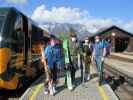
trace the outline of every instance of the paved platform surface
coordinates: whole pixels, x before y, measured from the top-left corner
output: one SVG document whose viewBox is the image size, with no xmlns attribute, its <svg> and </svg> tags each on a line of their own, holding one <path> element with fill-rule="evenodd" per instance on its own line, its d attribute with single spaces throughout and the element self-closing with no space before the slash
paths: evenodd
<svg viewBox="0 0 133 100">
<path fill-rule="evenodd" d="M 105 63 L 115 69 L 119 70 L 119 71 L 124 73 L 133 78 L 133 61 L 132 63 L 130 62 L 124 62 L 119 60 L 113 59 L 105 59 Z"/>
<path fill-rule="evenodd" d="M 95 71 L 93 67 L 91 67 L 91 71 L 92 79 L 90 81 L 86 82 L 83 85 L 80 81 L 80 71 L 77 71 L 76 74 L 76 86 L 74 90 L 73 91 L 69 91 L 68 89 L 64 87 L 64 78 L 60 78 L 59 81 L 58 87 L 57 90 L 57 94 L 56 92 L 55 96 L 45 95 L 44 92 L 44 85 L 43 87 L 44 78 L 42 75 L 39 80 L 35 83 L 28 89 L 27 90 L 20 99 L 21 100 L 118 100 L 116 96 L 108 84 L 104 84 L 103 86 L 98 86 L 97 80 L 97 76 Z"/>
</svg>

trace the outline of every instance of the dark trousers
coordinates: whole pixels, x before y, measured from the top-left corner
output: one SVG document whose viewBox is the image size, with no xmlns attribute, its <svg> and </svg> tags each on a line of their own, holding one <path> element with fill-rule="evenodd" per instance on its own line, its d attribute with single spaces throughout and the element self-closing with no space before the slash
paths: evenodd
<svg viewBox="0 0 133 100">
<path fill-rule="evenodd" d="M 57 70 L 57 65 L 58 64 L 54 63 L 53 74 L 53 82 L 56 83 L 57 81 L 57 74 L 58 68 Z"/>
<path fill-rule="evenodd" d="M 73 68 L 71 71 L 72 84 L 74 84 L 75 80 L 75 76 L 76 70 Z"/>
</svg>

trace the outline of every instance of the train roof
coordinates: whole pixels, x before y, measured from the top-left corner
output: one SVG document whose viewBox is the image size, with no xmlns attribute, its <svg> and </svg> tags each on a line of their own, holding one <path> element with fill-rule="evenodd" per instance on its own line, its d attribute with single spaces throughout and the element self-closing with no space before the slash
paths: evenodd
<svg viewBox="0 0 133 100">
<path fill-rule="evenodd" d="M 9 8 L 5 7 L 0 7 L 0 13 L 3 15 L 7 15 L 10 11 L 14 9 L 15 8 L 11 8 L 7 7 Z"/>
<path fill-rule="evenodd" d="M 28 21 L 31 25 L 32 26 L 33 26 L 38 29 L 38 30 L 43 31 L 43 36 L 48 38 L 52 37 L 48 34 L 49 33 L 45 31 L 47 30 L 42 29 L 37 23 L 30 18 L 28 17 L 24 14 L 18 10 L 14 7 L 0 7 L 0 14 L 5 15 L 5 16 L 11 12 L 12 14 L 12 12 L 17 14 L 18 13 L 22 15 L 28 19 Z"/>
</svg>

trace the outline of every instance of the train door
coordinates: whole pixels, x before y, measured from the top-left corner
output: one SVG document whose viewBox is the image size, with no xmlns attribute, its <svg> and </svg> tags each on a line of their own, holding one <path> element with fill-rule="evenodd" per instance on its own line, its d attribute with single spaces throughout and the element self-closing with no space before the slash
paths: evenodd
<svg viewBox="0 0 133 100">
<path fill-rule="evenodd" d="M 12 43 L 13 57 L 12 61 L 13 60 L 12 62 L 14 62 L 16 69 L 20 69 L 23 65 L 24 61 L 24 35 L 22 29 L 22 19 L 21 15 L 17 14 L 14 26 L 14 29 L 12 41 L 14 43 Z"/>
<path fill-rule="evenodd" d="M 24 39 L 24 65 L 27 65 L 28 63 L 28 47 L 29 43 L 28 34 L 28 22 L 27 18 L 23 15 L 22 14 L 23 20 L 23 25 Z"/>
</svg>

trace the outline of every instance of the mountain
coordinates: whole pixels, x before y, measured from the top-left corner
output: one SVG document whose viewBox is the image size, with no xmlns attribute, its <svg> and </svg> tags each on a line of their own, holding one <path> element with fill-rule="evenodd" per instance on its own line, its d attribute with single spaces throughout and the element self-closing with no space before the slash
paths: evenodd
<svg viewBox="0 0 133 100">
<path fill-rule="evenodd" d="M 55 34 L 53 35 L 57 36 L 61 33 L 67 34 L 67 36 L 70 32 L 70 29 L 73 29 L 76 33 L 79 39 L 81 39 L 87 36 L 90 36 L 91 34 L 84 25 L 79 24 L 75 24 L 61 23 L 43 23 L 43 25 L 40 25 L 40 27 L 46 30 L 51 34 Z"/>
</svg>

